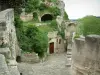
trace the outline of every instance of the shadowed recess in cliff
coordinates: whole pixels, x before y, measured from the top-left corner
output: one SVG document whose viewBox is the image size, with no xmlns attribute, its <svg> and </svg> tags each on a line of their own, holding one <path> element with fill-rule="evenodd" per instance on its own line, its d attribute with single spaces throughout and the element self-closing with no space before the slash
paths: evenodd
<svg viewBox="0 0 100 75">
<path fill-rule="evenodd" d="M 50 14 L 45 14 L 41 17 L 41 21 L 49 21 L 53 20 L 53 16 Z"/>
<path fill-rule="evenodd" d="M 21 62 L 21 56 L 17 56 L 16 59 L 17 62 Z"/>
</svg>

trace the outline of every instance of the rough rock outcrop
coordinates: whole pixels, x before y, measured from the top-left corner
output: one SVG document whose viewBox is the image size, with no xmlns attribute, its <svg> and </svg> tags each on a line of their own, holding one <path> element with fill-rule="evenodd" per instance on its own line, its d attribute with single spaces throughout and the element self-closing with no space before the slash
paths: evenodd
<svg viewBox="0 0 100 75">
<path fill-rule="evenodd" d="M 1 54 L 0 55 L 0 75 L 11 75 L 9 71 L 5 60 L 5 56 Z"/>
<path fill-rule="evenodd" d="M 82 38 L 75 39 L 75 40 L 72 52 L 72 72 L 73 74 L 71 75 L 100 75 L 100 36 L 96 35 L 90 35 L 88 36 L 84 39 L 80 39 Z"/>
<path fill-rule="evenodd" d="M 64 10 L 65 6 L 65 2 L 64 4 L 63 0 L 58 0 L 58 5 L 57 5 L 61 12 L 61 16 L 63 17 L 64 16 L 64 12 L 65 8 Z"/>
<path fill-rule="evenodd" d="M 18 46 L 17 41 L 16 32 L 14 24 L 14 13 L 13 9 L 6 9 L 8 10 L 1 11 L 0 14 L 0 54 L 4 55 L 5 56 L 5 60 L 1 60 L 3 58 L 0 58 L 0 61 L 2 62 L 6 62 L 2 64 L 8 65 L 6 66 L 11 74 L 9 75 L 19 75 L 19 73 L 17 67 L 16 56 L 19 54 L 16 52 L 21 52 L 18 50 L 20 50 Z M 0 68 L 2 66 L 0 63 Z M 2 74 L 5 75 L 7 74 Z M 12 68 L 14 69 L 11 69 Z"/>
</svg>

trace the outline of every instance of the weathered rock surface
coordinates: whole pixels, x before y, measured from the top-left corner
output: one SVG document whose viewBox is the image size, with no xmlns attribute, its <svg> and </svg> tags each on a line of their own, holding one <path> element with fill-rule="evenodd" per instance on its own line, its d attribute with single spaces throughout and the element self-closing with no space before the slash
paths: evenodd
<svg viewBox="0 0 100 75">
<path fill-rule="evenodd" d="M 20 75 L 18 69 L 18 67 L 16 66 L 8 66 L 9 71 L 11 74 L 12 75 Z"/>
<path fill-rule="evenodd" d="M 100 36 L 96 35 L 90 35 L 88 36 L 84 39 L 79 38 L 75 40 L 72 52 L 72 61 L 73 61 L 72 65 L 72 69 L 73 75 L 100 75 Z"/>
<path fill-rule="evenodd" d="M 13 9 L 6 9 L 8 10 L 1 11 L 0 14 L 0 75 L 20 75 L 18 71 L 17 66 L 16 57 L 19 53 L 16 52 L 20 52 L 19 49 L 17 41 L 16 32 L 14 24 L 14 13 Z M 9 64 L 9 68 L 8 66 Z"/>
<path fill-rule="evenodd" d="M 0 54 L 2 54 L 7 58 L 9 59 L 11 57 L 11 53 L 9 48 L 0 48 Z"/>
<path fill-rule="evenodd" d="M 0 75 L 11 75 L 8 68 L 5 60 L 5 56 L 1 54 L 0 55 Z"/>
</svg>

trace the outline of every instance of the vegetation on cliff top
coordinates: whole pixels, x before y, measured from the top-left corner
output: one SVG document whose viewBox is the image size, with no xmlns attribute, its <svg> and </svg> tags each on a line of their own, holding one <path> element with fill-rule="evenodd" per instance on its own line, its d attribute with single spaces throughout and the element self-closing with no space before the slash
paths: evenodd
<svg viewBox="0 0 100 75">
<path fill-rule="evenodd" d="M 30 24 L 26 26 L 22 24 L 24 23 L 17 17 L 15 19 L 15 24 L 16 28 L 17 36 L 19 43 L 21 49 L 25 52 L 34 52 L 38 53 L 38 54 L 41 58 L 47 50 L 48 42 L 47 36 L 44 36 L 47 34 L 45 33 L 39 29 L 37 29 L 39 28 L 34 25 L 30 25 Z"/>
<path fill-rule="evenodd" d="M 82 35 L 87 36 L 85 35 L 95 34 L 100 35 L 100 18 L 98 18 L 95 16 L 87 16 L 83 18 L 78 20 L 78 24 L 76 34 L 78 35 Z"/>
<path fill-rule="evenodd" d="M 45 12 L 48 11 L 53 13 L 54 19 L 50 21 L 46 22 L 43 22 L 47 24 L 47 25 L 36 26 L 33 20 L 31 21 L 26 22 L 22 22 L 18 16 L 15 16 L 15 23 L 17 35 L 20 47 L 23 51 L 28 52 L 33 52 L 33 51 L 37 53 L 39 53 L 37 54 L 41 57 L 44 56 L 44 53 L 47 52 L 48 44 L 48 38 L 47 36 L 48 32 L 58 30 L 57 28 L 57 24 L 56 19 L 55 21 L 57 15 L 61 15 L 60 9 L 55 6 L 51 7 L 52 6 L 48 7 L 49 6 L 45 4 L 39 0 L 27 0 L 25 6 L 22 7 L 25 7 L 27 13 L 28 12 L 33 12 L 33 14 L 37 14 L 37 12 L 40 14 Z M 36 19 L 38 19 L 38 14 L 35 18 L 34 16 L 34 20 L 37 22 L 40 22 Z M 65 12 L 64 19 L 68 19 L 68 17 L 66 13 Z M 50 0 L 50 2 L 52 2 L 56 3 L 56 0 Z"/>
</svg>

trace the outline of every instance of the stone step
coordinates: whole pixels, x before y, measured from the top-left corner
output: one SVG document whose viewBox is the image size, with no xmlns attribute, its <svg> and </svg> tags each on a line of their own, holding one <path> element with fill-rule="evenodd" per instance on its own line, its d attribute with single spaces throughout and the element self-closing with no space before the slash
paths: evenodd
<svg viewBox="0 0 100 75">
<path fill-rule="evenodd" d="M 72 62 L 71 64 L 71 58 L 67 58 L 66 68 L 67 67 L 71 67 Z"/>
<path fill-rule="evenodd" d="M 73 50 L 71 49 L 67 49 L 68 52 Z"/>
<path fill-rule="evenodd" d="M 67 48 L 68 49 L 72 50 L 72 45 L 70 43 Z"/>
<path fill-rule="evenodd" d="M 68 67 L 71 67 L 71 64 L 67 64 L 64 66 Z"/>
<path fill-rule="evenodd" d="M 71 55 L 67 55 L 67 58 L 71 58 L 73 56 Z"/>
<path fill-rule="evenodd" d="M 67 55 L 72 55 L 72 52 L 67 52 Z"/>
</svg>

